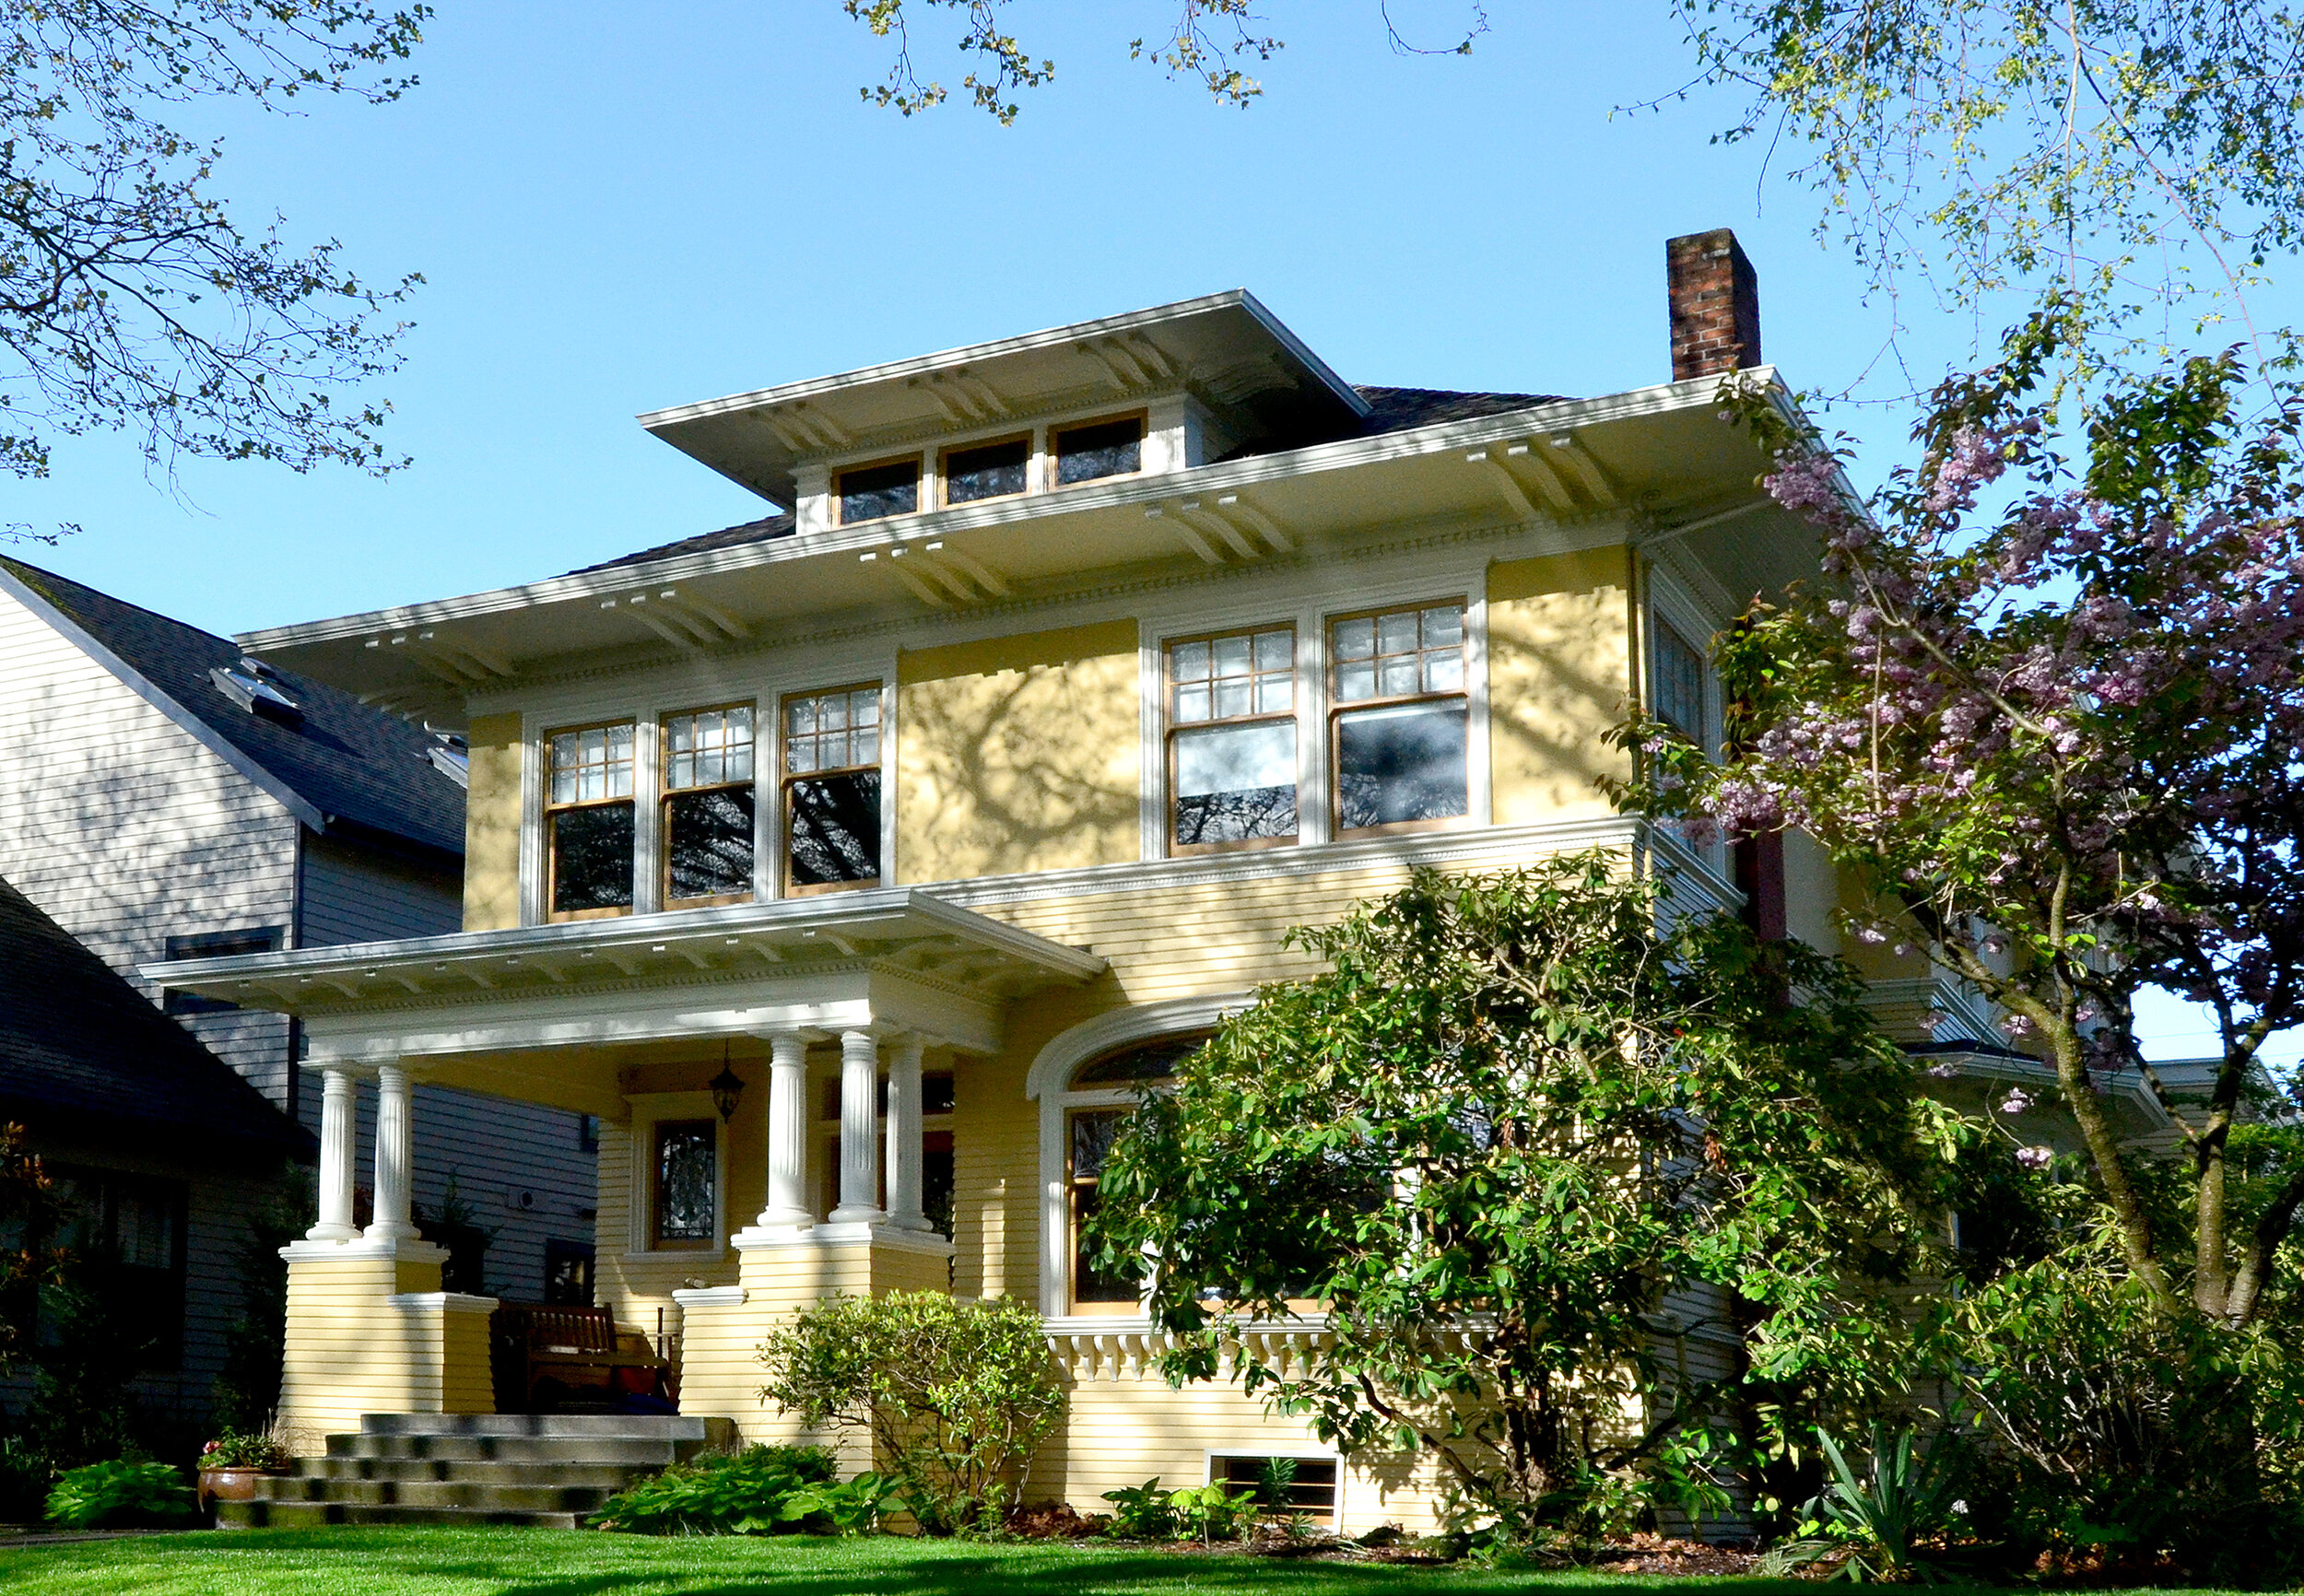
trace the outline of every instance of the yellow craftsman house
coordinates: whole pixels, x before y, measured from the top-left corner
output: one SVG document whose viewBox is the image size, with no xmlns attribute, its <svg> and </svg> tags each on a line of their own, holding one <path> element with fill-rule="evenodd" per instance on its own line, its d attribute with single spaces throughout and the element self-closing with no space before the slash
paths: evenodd
<svg viewBox="0 0 2304 1596">
<path fill-rule="evenodd" d="M 534 584 L 246 636 L 253 655 L 467 733 L 470 806 L 461 933 L 151 967 L 156 982 L 299 1017 L 325 1104 L 318 1224 L 292 1248 L 284 1413 L 301 1435 L 433 1436 L 426 1446 L 329 1444 L 335 1461 L 404 1504 L 419 1480 L 452 1485 L 439 1438 L 560 1434 L 537 1420 L 424 1421 L 541 1403 L 490 1359 L 492 1300 L 441 1292 L 439 1251 L 417 1238 L 407 1191 L 411 1084 L 424 1081 L 597 1117 L 597 1301 L 627 1338 L 673 1364 L 679 1414 L 777 1438 L 752 1353 L 779 1317 L 827 1292 L 923 1287 L 1035 1301 L 1071 1390 L 1068 1415 L 1025 1491 L 1080 1506 L 1154 1474 L 1181 1486 L 1289 1454 L 1305 1503 L 1347 1529 L 1429 1520 L 1431 1482 L 1405 1462 L 1339 1465 L 1311 1434 L 1223 1385 L 1170 1391 L 1134 1285 L 1084 1267 L 1075 1242 L 1111 1129 L 1136 1091 L 1263 982 L 1307 972 L 1278 936 L 1398 885 L 1418 863 L 1476 870 L 1599 844 L 1670 860 L 1687 891 L 1832 944 L 1828 882 L 1808 854 L 1703 853 L 1613 812 L 1595 783 L 1619 765 L 1603 735 L 1635 703 L 1713 741 L 1722 713 L 1704 644 L 1749 598 L 1813 569 L 1813 541 L 1755 487 L 1767 462 L 1716 399 L 1724 373 L 1759 365 L 1753 276 L 1725 231 L 1669 246 L 1674 381 L 1592 398 L 1352 386 L 1245 293 L 1234 292 L 645 415 L 651 432 L 780 508 L 773 516 Z M 355 1165 L 354 1104 L 377 1097 L 372 1173 Z M 1257 1328 L 1282 1348 L 1320 1333 L 1315 1319 Z"/>
</svg>

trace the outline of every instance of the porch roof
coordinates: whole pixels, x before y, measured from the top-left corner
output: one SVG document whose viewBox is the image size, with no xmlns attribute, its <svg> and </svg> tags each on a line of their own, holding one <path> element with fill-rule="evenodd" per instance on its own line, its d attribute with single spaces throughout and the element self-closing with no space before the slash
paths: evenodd
<svg viewBox="0 0 2304 1596">
<path fill-rule="evenodd" d="M 459 1001 L 558 1000 L 656 978 L 787 980 L 870 966 L 1002 1002 L 1052 984 L 1086 981 L 1105 969 L 1105 960 L 942 900 L 914 887 L 889 887 L 711 909 L 143 965 L 139 972 L 149 981 L 250 1007 L 314 1018 Z"/>
</svg>

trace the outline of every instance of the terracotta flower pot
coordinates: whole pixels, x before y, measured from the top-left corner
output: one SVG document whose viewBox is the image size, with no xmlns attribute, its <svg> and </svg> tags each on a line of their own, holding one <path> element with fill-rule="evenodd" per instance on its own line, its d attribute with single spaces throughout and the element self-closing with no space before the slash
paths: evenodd
<svg viewBox="0 0 2304 1596">
<path fill-rule="evenodd" d="M 255 1499 L 258 1480 L 277 1475 L 284 1471 L 241 1468 L 220 1468 L 198 1470 L 198 1499 L 204 1507 L 217 1501 L 246 1502 Z"/>
</svg>

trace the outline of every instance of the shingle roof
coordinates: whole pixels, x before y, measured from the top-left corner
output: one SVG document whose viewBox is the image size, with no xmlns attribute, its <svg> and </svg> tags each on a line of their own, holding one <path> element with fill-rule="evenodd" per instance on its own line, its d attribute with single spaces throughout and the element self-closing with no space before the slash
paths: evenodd
<svg viewBox="0 0 2304 1596">
<path fill-rule="evenodd" d="M 778 538 L 792 534 L 795 527 L 795 517 L 788 512 L 678 540 L 577 569 L 566 574 L 574 575 L 633 565 L 668 557 Z"/>
<path fill-rule="evenodd" d="M 324 816 L 461 855 L 464 844 L 464 793 L 429 757 L 430 741 L 422 730 L 334 687 L 284 671 L 278 675 L 302 714 L 284 721 L 252 712 L 227 697 L 209 677 L 211 669 L 236 664 L 242 651 L 230 641 L 12 558 L 0 557 L 0 569 L 29 588 L 187 711 Z"/>
<path fill-rule="evenodd" d="M 1360 386 L 1356 391 L 1371 405 L 1356 428 L 1334 438 L 1271 440 L 1237 451 L 1226 459 L 1246 457 L 1305 444 L 1385 434 L 1451 421 L 1474 419 L 1565 400 L 1558 395 Z M 576 575 L 789 536 L 794 532 L 795 517 L 787 512 L 653 546 L 566 573 Z"/>
<path fill-rule="evenodd" d="M 268 1153 L 310 1156 L 313 1139 L 253 1086 L 5 881 L 0 879 L 0 1116 L 37 1124 L 59 1120 L 164 1137 L 182 1155 Z"/>
</svg>

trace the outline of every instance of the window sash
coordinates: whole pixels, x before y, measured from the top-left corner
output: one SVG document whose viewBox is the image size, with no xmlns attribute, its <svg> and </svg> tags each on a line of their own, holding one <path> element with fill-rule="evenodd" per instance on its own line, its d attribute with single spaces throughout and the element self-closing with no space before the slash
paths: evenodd
<svg viewBox="0 0 2304 1596">
<path fill-rule="evenodd" d="M 631 799 L 634 794 L 635 725 L 631 721 L 554 731 L 546 734 L 549 773 L 546 794 L 547 808 L 554 808 Z"/>
<path fill-rule="evenodd" d="M 1700 745 L 1708 742 L 1705 660 L 1703 654 L 1671 623 L 1659 616 L 1655 620 L 1655 710 L 1658 717 L 1677 728 Z"/>
<path fill-rule="evenodd" d="M 1140 473 L 1143 468 L 1143 450 L 1147 431 L 1146 416 L 1141 414 L 1085 421 L 1052 428 L 1050 440 L 1054 487 L 1059 487 Z"/>
<path fill-rule="evenodd" d="M 880 685 L 868 684 L 789 697 L 782 704 L 783 744 L 780 786 L 786 893 L 801 894 L 876 885 L 882 877 L 883 752 Z"/>
<path fill-rule="evenodd" d="M 755 744 L 752 707 L 746 703 L 683 712 L 666 717 L 663 723 L 664 788 L 669 792 L 750 783 L 754 777 Z"/>
<path fill-rule="evenodd" d="M 716 1238 L 717 1130 L 711 1120 L 657 1121 L 652 1133 L 651 1238 L 653 1248 L 688 1250 L 710 1247 Z"/>
<path fill-rule="evenodd" d="M 989 440 L 948 449 L 943 453 L 941 476 L 944 502 L 950 506 L 1018 495 L 1029 492 L 1032 453 L 1032 439 L 1026 435 L 1014 438 Z"/>
<path fill-rule="evenodd" d="M 1163 649 L 1163 696 L 1168 722 L 1166 769 L 1169 847 L 1177 853 L 1295 842 L 1299 833 L 1295 628 L 1266 626 L 1171 640 Z"/>
<path fill-rule="evenodd" d="M 1072 1262 L 1071 1299 L 1075 1305 L 1096 1305 L 1108 1310 L 1114 1305 L 1136 1306 L 1142 1299 L 1142 1280 L 1110 1276 L 1092 1267 L 1083 1242 L 1086 1223 L 1096 1211 L 1102 1160 L 1121 1122 L 1129 1115 L 1129 1109 L 1078 1109 L 1067 1114 L 1065 1129 L 1065 1158 L 1070 1253 Z"/>
<path fill-rule="evenodd" d="M 922 459 L 917 456 L 851 466 L 837 473 L 833 490 L 840 525 L 855 524 L 916 512 L 921 509 Z"/>
</svg>

